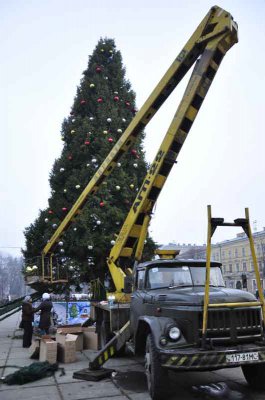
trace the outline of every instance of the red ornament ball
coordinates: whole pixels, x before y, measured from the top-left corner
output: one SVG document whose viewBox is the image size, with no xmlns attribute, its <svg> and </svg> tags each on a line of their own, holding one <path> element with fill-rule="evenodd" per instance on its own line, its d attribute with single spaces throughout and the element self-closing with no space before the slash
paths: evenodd
<svg viewBox="0 0 265 400">
<path fill-rule="evenodd" d="M 111 144 L 113 142 L 113 138 L 109 137 L 108 140 Z"/>
<path fill-rule="evenodd" d="M 53 214 L 53 211 L 51 210 L 48 211 L 49 214 Z"/>
<path fill-rule="evenodd" d="M 86 104 L 86 100 L 81 100 L 80 103 L 82 105 Z"/>
<path fill-rule="evenodd" d="M 114 96 L 114 100 L 115 102 L 119 101 L 119 97 L 118 96 Z"/>
<path fill-rule="evenodd" d="M 83 143 L 86 145 L 89 145 L 90 143 L 91 142 L 87 140 Z"/>
<path fill-rule="evenodd" d="M 68 160 L 72 160 L 72 155 L 69 155 L 68 158 Z"/>
<path fill-rule="evenodd" d="M 99 203 L 100 207 L 104 207 L 104 205 L 105 205 L 103 201 L 102 201 Z"/>
<path fill-rule="evenodd" d="M 99 67 L 96 67 L 96 72 L 99 73 L 102 71 L 101 67 L 97 66 Z"/>
<path fill-rule="evenodd" d="M 136 155 L 137 155 L 137 150 L 136 149 L 132 149 L 131 152 L 131 154 Z"/>
<path fill-rule="evenodd" d="M 64 208 L 63 206 L 62 211 L 64 211 L 64 212 L 68 210 L 65 206 Z"/>
<path fill-rule="evenodd" d="M 97 100 L 98 103 L 102 103 L 103 101 L 102 97 L 99 97 Z"/>
<path fill-rule="evenodd" d="M 130 102 L 126 101 L 125 103 L 126 107 L 130 107 L 131 103 L 130 105 Z"/>
</svg>

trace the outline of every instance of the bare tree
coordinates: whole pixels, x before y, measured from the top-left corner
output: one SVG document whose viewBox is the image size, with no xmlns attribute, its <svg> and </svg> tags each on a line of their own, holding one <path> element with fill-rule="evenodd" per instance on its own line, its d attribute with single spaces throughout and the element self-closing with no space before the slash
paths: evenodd
<svg viewBox="0 0 265 400">
<path fill-rule="evenodd" d="M 22 257 L 20 258 L 13 257 L 10 255 L 4 255 L 0 253 L 0 299 L 5 300 L 10 296 L 13 298 L 19 297 L 25 294 L 25 289 L 26 291 L 24 280 L 22 273 L 23 261 Z"/>
</svg>

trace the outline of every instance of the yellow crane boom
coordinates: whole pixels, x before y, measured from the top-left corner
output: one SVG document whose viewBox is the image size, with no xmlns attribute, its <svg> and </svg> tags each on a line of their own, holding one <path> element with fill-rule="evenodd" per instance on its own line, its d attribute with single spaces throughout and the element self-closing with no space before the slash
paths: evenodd
<svg viewBox="0 0 265 400">
<path fill-rule="evenodd" d="M 211 8 L 207 14 L 165 74 L 154 89 L 151 94 L 138 112 L 116 144 L 110 152 L 79 197 L 44 248 L 42 252 L 43 257 L 52 252 L 54 248 L 59 241 L 61 236 L 85 204 L 89 195 L 95 194 L 106 177 L 112 172 L 121 156 L 133 145 L 139 133 L 148 123 L 194 63 L 200 55 L 204 53 L 206 48 L 210 51 L 216 40 L 220 42 L 220 48 L 216 57 L 220 57 L 220 60 L 215 60 L 219 63 L 227 47 L 231 47 L 237 40 L 237 28 L 231 15 L 219 7 L 216 6 Z M 160 165 L 164 161 L 165 153 L 159 162 Z M 214 67 L 207 72 L 214 73 L 215 69 Z M 187 123 L 192 120 L 193 116 L 189 119 L 187 114 Z M 189 87 L 191 88 L 193 83 L 191 81 Z"/>
<path fill-rule="evenodd" d="M 125 274 L 130 274 L 130 267 L 132 256 L 137 262 L 141 259 L 145 240 L 154 205 L 178 156 L 223 58 L 227 51 L 238 41 L 237 30 L 237 25 L 230 14 L 218 6 L 214 6 L 209 11 L 171 65 L 111 151 L 103 162 L 44 248 L 42 254 L 43 274 L 44 276 L 44 258 L 49 252 L 50 256 L 50 269 L 52 269 L 52 253 L 61 236 L 85 204 L 89 195 L 95 194 L 106 177 L 111 173 L 121 156 L 132 146 L 141 130 L 145 127 L 192 66 L 195 65 L 182 99 L 162 142 L 160 147 L 121 229 L 115 244 L 112 249 L 107 262 L 116 290 L 115 294 L 117 299 L 123 296 Z"/>
</svg>

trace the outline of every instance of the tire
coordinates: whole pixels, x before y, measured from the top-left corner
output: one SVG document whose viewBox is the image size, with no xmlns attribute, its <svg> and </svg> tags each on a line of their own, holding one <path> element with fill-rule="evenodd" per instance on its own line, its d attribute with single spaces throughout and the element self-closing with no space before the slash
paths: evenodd
<svg viewBox="0 0 265 400">
<path fill-rule="evenodd" d="M 148 390 L 152 400 L 164 400 L 169 387 L 169 383 L 168 374 L 166 370 L 162 368 L 160 362 L 159 355 L 156 349 L 153 337 L 151 334 L 149 334 L 146 341 L 145 362 L 145 374 L 146 374 Z"/>
<path fill-rule="evenodd" d="M 241 368 L 246 380 L 250 386 L 254 389 L 259 390 L 265 390 L 265 365 L 263 362 L 262 364 L 242 365 Z"/>
</svg>

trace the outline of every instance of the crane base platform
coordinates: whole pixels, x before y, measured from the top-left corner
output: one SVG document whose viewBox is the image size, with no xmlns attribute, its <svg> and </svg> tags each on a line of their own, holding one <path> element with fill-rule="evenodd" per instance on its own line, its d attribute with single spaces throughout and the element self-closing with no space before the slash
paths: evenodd
<svg viewBox="0 0 265 400">
<path fill-rule="evenodd" d="M 73 373 L 73 378 L 78 379 L 80 379 L 90 381 L 98 381 L 111 376 L 112 372 L 116 371 L 112 369 L 101 368 L 97 370 L 92 370 L 88 368 L 86 368 L 81 370 L 80 370 Z"/>
</svg>

